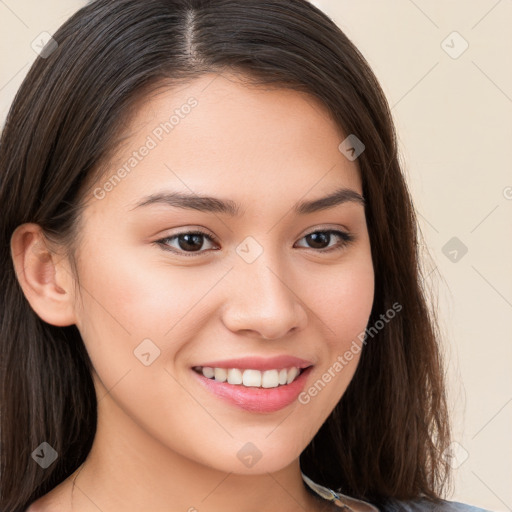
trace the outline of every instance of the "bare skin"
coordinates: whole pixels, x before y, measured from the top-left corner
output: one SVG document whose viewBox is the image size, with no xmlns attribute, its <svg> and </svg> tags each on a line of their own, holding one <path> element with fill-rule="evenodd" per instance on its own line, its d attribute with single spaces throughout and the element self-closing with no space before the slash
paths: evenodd
<svg viewBox="0 0 512 512">
<path fill-rule="evenodd" d="M 77 263 L 81 286 L 76 289 L 72 268 L 62 252 L 46 243 L 37 224 L 19 225 L 10 242 L 18 278 L 30 305 L 42 319 L 54 325 L 77 325 L 91 358 L 98 403 L 98 428 L 92 448 L 83 467 L 30 507 L 28 512 L 125 512 L 145 510 L 172 512 L 221 512 L 318 511 L 338 508 L 306 490 L 300 472 L 299 457 L 341 398 L 356 371 L 361 352 L 356 353 L 307 403 L 296 400 L 278 411 L 267 413 L 248 411 L 217 397 L 200 385 L 192 367 L 206 361 L 245 356 L 293 355 L 313 363 L 304 388 L 310 389 L 352 345 L 366 327 L 373 303 L 374 277 L 364 206 L 352 200 L 312 213 L 298 214 L 293 204 L 325 197 L 341 186 L 363 195 L 357 163 L 346 158 L 337 148 L 345 137 L 315 98 L 295 91 L 248 87 L 229 75 L 206 75 L 179 89 L 164 89 L 141 104 L 102 179 L 92 186 L 85 212 Z M 135 208 L 143 198 L 165 190 L 211 196 L 240 203 L 240 216 L 153 204 Z M 150 365 L 143 364 L 133 351 L 147 338 L 160 352 Z M 186 250 L 178 235 L 199 229 L 215 238 L 197 239 L 197 250 Z M 262 457 L 249 468 L 236 454 L 250 442 Z M 261 254 L 249 264 L 235 249 L 252 236 L 251 252 L 261 248 Z M 154 130 L 180 108 L 179 122 L 158 140 Z M 140 158 L 129 172 L 118 172 L 136 151 Z M 308 234 L 332 230 L 325 237 L 314 244 Z M 354 240 L 347 244 L 333 230 L 352 233 Z M 147 151 L 140 150 L 150 137 L 157 143 Z M 192 96 L 198 103 L 191 109 L 182 108 Z M 117 173 L 115 185 L 105 185 Z"/>
</svg>

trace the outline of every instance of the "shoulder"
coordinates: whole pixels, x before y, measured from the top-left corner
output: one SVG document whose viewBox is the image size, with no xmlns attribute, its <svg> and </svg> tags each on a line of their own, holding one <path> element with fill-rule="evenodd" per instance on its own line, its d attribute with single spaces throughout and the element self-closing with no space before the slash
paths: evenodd
<svg viewBox="0 0 512 512">
<path fill-rule="evenodd" d="M 66 512 L 71 510 L 67 495 L 67 486 L 63 486 L 61 484 L 29 505 L 25 512 Z"/>
<path fill-rule="evenodd" d="M 423 498 L 413 500 L 391 500 L 384 506 L 380 508 L 381 512 L 491 512 L 491 511 L 467 504 L 454 501 L 442 500 L 439 504 Z"/>
</svg>

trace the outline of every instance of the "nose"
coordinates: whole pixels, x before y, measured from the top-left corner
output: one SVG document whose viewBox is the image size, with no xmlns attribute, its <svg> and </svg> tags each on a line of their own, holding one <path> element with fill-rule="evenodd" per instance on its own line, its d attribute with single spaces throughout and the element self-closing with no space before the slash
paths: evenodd
<svg viewBox="0 0 512 512">
<path fill-rule="evenodd" d="M 290 278 L 291 272 L 283 270 L 283 265 L 276 264 L 276 258 L 266 257 L 266 250 L 262 255 L 251 263 L 240 260 L 235 263 L 235 267 L 230 274 L 230 285 L 222 316 L 224 325 L 233 332 L 247 334 L 255 337 L 267 339 L 278 339 L 303 329 L 307 323 L 307 311 L 302 301 L 301 290 L 297 282 Z"/>
</svg>

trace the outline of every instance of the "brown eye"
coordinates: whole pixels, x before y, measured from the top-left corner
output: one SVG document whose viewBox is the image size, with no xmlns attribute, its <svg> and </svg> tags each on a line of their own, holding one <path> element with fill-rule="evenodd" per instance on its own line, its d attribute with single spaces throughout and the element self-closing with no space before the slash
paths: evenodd
<svg viewBox="0 0 512 512">
<path fill-rule="evenodd" d="M 203 240 L 203 235 L 195 234 L 183 234 L 177 236 L 178 244 L 181 249 L 188 251 L 189 250 L 197 250 L 201 249 L 204 243 Z"/>
<path fill-rule="evenodd" d="M 345 232 L 337 230 L 326 230 L 322 231 L 315 231 L 303 237 L 309 245 L 309 248 L 313 249 L 317 249 L 321 252 L 329 252 L 333 250 L 341 249 L 350 244 L 354 240 L 354 236 Z M 329 245 L 334 235 L 341 240 L 338 244 L 333 245 Z"/>
<path fill-rule="evenodd" d="M 206 233 L 201 231 L 193 231 L 191 232 L 182 232 L 156 241 L 163 249 L 187 256 L 196 253 L 202 254 L 207 251 L 202 250 L 205 238 L 210 243 L 214 242 L 213 237 Z M 173 241 L 177 241 L 177 246 L 170 245 Z"/>
</svg>

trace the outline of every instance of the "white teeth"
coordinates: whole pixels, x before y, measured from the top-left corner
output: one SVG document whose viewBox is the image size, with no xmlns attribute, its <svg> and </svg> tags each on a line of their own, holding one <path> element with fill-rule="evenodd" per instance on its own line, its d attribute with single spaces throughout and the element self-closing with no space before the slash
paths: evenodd
<svg viewBox="0 0 512 512">
<path fill-rule="evenodd" d="M 248 369 L 243 372 L 243 385 L 247 387 L 261 387 L 261 382 L 262 376 L 261 372 L 257 370 Z"/>
<path fill-rule="evenodd" d="M 207 377 L 208 378 L 213 378 L 214 376 L 214 369 L 210 367 L 203 367 L 202 370 L 203 376 Z"/>
<path fill-rule="evenodd" d="M 296 367 L 286 368 L 280 370 L 276 369 L 262 371 L 251 369 L 244 369 L 230 368 L 194 367 L 205 377 L 220 382 L 227 382 L 233 385 L 241 385 L 248 387 L 277 388 L 276 387 L 289 384 L 295 380 L 301 371 Z"/>
<path fill-rule="evenodd" d="M 296 367 L 292 367 L 288 372 L 287 377 L 287 384 L 289 384 L 295 379 L 299 372 L 299 371 Z"/>
<path fill-rule="evenodd" d="M 233 368 L 228 370 L 227 375 L 227 380 L 229 384 L 233 384 L 235 385 L 242 384 L 243 380 L 242 374 L 241 370 Z"/>
<path fill-rule="evenodd" d="M 216 381 L 221 382 L 225 382 L 227 379 L 227 373 L 226 369 L 222 368 L 215 368 L 214 371 L 214 376 Z"/>
<path fill-rule="evenodd" d="M 279 383 L 278 380 L 278 370 L 268 370 L 263 372 L 262 377 L 262 382 L 261 384 L 263 388 L 273 388 L 277 387 Z"/>
</svg>

